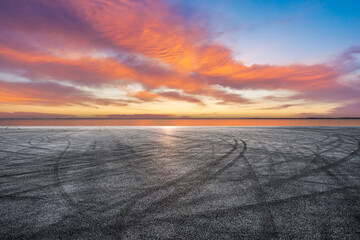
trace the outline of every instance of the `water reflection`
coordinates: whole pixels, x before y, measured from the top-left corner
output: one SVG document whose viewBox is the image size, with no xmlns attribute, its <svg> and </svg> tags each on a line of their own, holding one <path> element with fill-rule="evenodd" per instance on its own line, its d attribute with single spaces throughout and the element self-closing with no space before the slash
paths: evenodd
<svg viewBox="0 0 360 240">
<path fill-rule="evenodd" d="M 0 119 L 0 126 L 164 126 L 164 131 L 173 131 L 172 126 L 360 126 L 360 119 Z"/>
<path fill-rule="evenodd" d="M 169 134 L 174 132 L 174 129 L 177 127 L 175 126 L 163 126 L 162 128 L 164 132 L 165 133 Z"/>
</svg>

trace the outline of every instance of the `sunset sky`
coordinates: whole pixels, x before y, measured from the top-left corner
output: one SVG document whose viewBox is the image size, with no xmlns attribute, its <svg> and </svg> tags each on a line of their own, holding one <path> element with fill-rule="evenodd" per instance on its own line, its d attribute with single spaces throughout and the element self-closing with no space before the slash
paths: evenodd
<svg viewBox="0 0 360 240">
<path fill-rule="evenodd" d="M 360 117 L 360 1 L 314 1 L 170 0 L 164 1 L 156 0 L 0 0 L 0 118 L 15 117 L 118 117 L 143 118 L 152 117 L 175 118 L 312 117 Z"/>
</svg>

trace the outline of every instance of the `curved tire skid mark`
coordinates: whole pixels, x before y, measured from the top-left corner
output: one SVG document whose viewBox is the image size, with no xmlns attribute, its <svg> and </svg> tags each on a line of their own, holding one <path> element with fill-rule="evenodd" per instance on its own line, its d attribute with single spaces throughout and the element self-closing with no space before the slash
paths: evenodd
<svg viewBox="0 0 360 240">
<path fill-rule="evenodd" d="M 258 204 L 264 203 L 267 202 L 267 195 L 265 191 L 263 190 L 258 177 L 252 165 L 249 161 L 246 156 L 243 155 L 242 158 L 248 170 L 249 174 L 249 175 L 253 181 L 254 185 L 255 193 L 255 197 Z M 273 216 L 270 209 L 269 209 L 265 204 L 263 208 L 261 208 L 263 216 L 263 230 L 268 234 L 267 236 L 274 238 L 278 238 L 278 233 L 275 225 Z"/>
<path fill-rule="evenodd" d="M 3 140 L 0 141 L 0 143 L 5 145 L 10 146 L 20 147 L 22 148 L 16 151 L 15 151 L 0 149 L 0 152 L 12 154 L 15 154 L 27 156 L 38 156 L 38 154 L 30 153 L 26 153 L 22 152 L 22 151 L 30 149 L 48 150 L 52 150 L 50 149 L 44 148 L 35 146 L 31 144 L 30 143 L 32 139 L 38 138 L 38 136 L 31 138 L 28 142 L 27 141 L 28 145 L 26 145 L 19 143 L 15 143 L 8 140 L 7 141 Z M 5 139 L 4 137 L 3 139 Z M 29 145 L 31 146 L 28 146 Z"/>
<path fill-rule="evenodd" d="M 358 190 L 358 188 L 350 187 L 342 187 L 340 188 L 335 188 L 330 190 L 300 195 L 286 198 L 257 203 L 251 204 L 247 204 L 235 207 L 228 208 L 222 209 L 211 210 L 206 212 L 187 214 L 185 214 L 175 217 L 156 218 L 152 219 L 152 222 L 177 222 L 175 221 L 184 222 L 186 218 L 192 219 L 199 218 L 212 218 L 219 217 L 238 216 L 242 211 L 253 210 L 257 209 L 261 210 L 265 208 L 280 206 L 291 203 L 295 201 L 311 200 L 316 198 L 316 197 L 329 195 L 337 193 L 341 193 L 345 192 L 349 190 Z M 134 221 L 133 224 L 141 223 L 141 221 Z"/>
<path fill-rule="evenodd" d="M 289 178 L 285 179 L 281 179 L 277 181 L 270 183 L 263 184 L 263 186 L 269 187 L 273 187 L 278 188 L 282 186 L 288 182 L 296 180 L 305 177 L 309 176 L 314 173 L 316 173 L 330 169 L 338 166 L 348 161 L 359 154 L 360 150 L 360 141 L 356 139 L 357 143 L 357 148 L 352 152 L 346 156 L 334 162 L 324 166 L 316 168 L 294 175 Z"/>
<path fill-rule="evenodd" d="M 212 166 L 217 164 L 229 156 L 236 150 L 237 146 L 235 145 L 231 145 L 232 149 L 219 158 L 218 158 L 214 161 L 209 163 L 202 167 L 189 172 L 177 178 L 165 183 L 161 185 L 150 188 L 146 191 L 135 196 L 128 200 L 126 204 L 125 211 L 127 211 L 133 207 L 134 207 L 137 202 L 146 197 L 157 191 L 160 191 L 171 187 L 183 182 L 187 182 L 191 177 L 201 174 Z M 213 155 L 214 157 L 215 153 L 213 150 Z M 211 143 L 213 147 L 213 143 L 211 142 Z"/>
<path fill-rule="evenodd" d="M 283 152 L 283 148 L 279 149 L 277 147 L 273 146 L 272 147 L 282 156 L 289 167 L 290 170 L 290 168 L 294 159 L 290 159 L 288 155 L 287 155 Z M 316 156 L 309 162 L 307 162 L 307 166 L 300 170 L 298 174 L 295 174 L 297 175 L 300 174 L 307 172 L 308 170 L 313 164 L 316 159 Z M 263 184 L 264 185 L 269 186 L 273 185 L 272 183 L 276 182 L 274 183 L 288 182 L 287 180 L 291 178 L 295 175 L 292 176 L 286 179 L 282 178 L 278 178 L 274 181 Z M 318 144 L 323 142 L 330 138 L 330 134 L 327 134 L 325 138 L 320 140 L 315 143 L 318 150 Z M 321 151 L 323 153 L 330 151 L 334 149 L 339 146 L 335 146 L 325 150 Z M 311 152 L 312 152 L 313 155 L 317 155 L 310 149 L 311 148 L 306 146 L 301 149 L 306 149 Z M 289 142 L 286 144 L 295 152 L 294 147 L 290 146 Z M 331 142 L 331 144 L 336 143 L 340 140 L 338 139 L 336 140 Z M 315 144 L 313 143 L 309 143 L 310 145 Z M 323 133 L 322 131 L 318 131 L 318 132 Z M 291 131 L 292 133 L 295 131 Z M 295 151 L 297 152 L 299 152 L 300 151 Z M 301 130 L 304 131 L 306 130 Z"/>
<path fill-rule="evenodd" d="M 214 164 L 224 159 L 229 156 L 232 152 L 236 150 L 237 146 L 232 145 L 233 148 L 228 152 L 224 155 L 216 160 L 215 163 L 214 162 L 208 163 L 210 164 L 205 165 L 205 167 L 192 171 L 178 178 L 166 183 L 162 185 L 147 189 L 146 191 L 137 195 L 136 195 L 130 199 L 126 200 L 125 205 L 125 210 L 122 211 L 121 216 L 122 217 L 126 216 L 128 212 L 131 212 L 132 208 L 139 202 L 143 199 L 149 196 L 155 192 L 167 189 L 168 188 L 175 186 L 179 183 L 188 181 L 186 179 L 194 175 L 201 173 L 205 169 L 203 168 L 209 167 Z M 106 211 L 109 209 L 113 208 L 115 206 L 104 205 L 105 208 L 101 209 L 98 210 L 100 211 Z M 117 138 L 112 134 L 110 134 L 115 142 Z M 110 228 L 111 229 L 107 229 L 114 234 L 113 230 Z M 122 220 L 117 221 L 122 223 Z M 125 203 L 123 202 L 120 204 L 122 205 Z M 115 144 L 118 145 L 118 143 Z"/>
<path fill-rule="evenodd" d="M 31 144 L 31 146 L 20 144 L 16 144 L 11 142 L 5 141 L 0 141 L 1 144 L 12 146 L 20 147 L 23 148 L 17 151 L 18 152 L 19 152 L 26 149 L 30 149 L 32 148 L 41 150 L 45 150 L 52 151 L 52 149 L 45 148 L 41 147 L 38 147 L 34 145 L 33 147 Z"/>
<path fill-rule="evenodd" d="M 64 157 L 71 146 L 71 141 L 66 137 L 61 137 L 57 139 L 64 139 L 67 143 L 66 147 L 65 148 L 58 156 L 53 166 L 52 172 L 55 179 L 55 181 L 54 186 L 58 188 L 58 192 L 65 203 L 68 206 L 73 210 L 74 210 L 76 216 L 80 221 L 81 219 L 81 223 L 85 223 L 87 227 L 92 228 L 97 226 L 97 223 L 93 217 L 94 216 L 87 215 L 85 211 L 84 212 L 77 202 L 72 199 L 70 195 L 66 192 L 62 184 L 60 176 L 59 164 Z M 104 229 L 100 229 L 101 232 L 106 235 L 111 234 L 115 236 L 117 236 L 117 234 L 110 229 L 110 230 L 105 232 Z M 53 139 L 49 138 L 47 139 L 51 142 Z"/>
<path fill-rule="evenodd" d="M 60 194 L 63 198 L 67 202 L 71 201 L 71 199 L 65 191 L 62 186 L 60 177 L 59 168 L 60 161 L 62 160 L 67 152 L 71 146 L 72 143 L 71 142 L 68 138 L 63 137 L 59 139 L 64 139 L 67 143 L 64 150 L 58 155 L 53 165 L 52 170 L 54 178 L 54 187 L 55 185 L 58 189 Z M 46 139 L 49 141 L 49 138 Z"/>
<path fill-rule="evenodd" d="M 197 169 L 163 185 L 157 187 L 138 195 L 133 198 L 129 200 L 127 205 L 120 215 L 118 217 L 120 218 L 115 225 L 117 231 L 121 234 L 126 231 L 127 228 L 133 226 L 132 222 L 138 222 L 144 217 L 150 213 L 156 210 L 167 206 L 176 200 L 181 196 L 189 192 L 199 185 L 206 182 L 212 178 L 212 176 L 205 178 L 205 176 L 211 171 L 214 166 L 216 166 L 231 155 L 238 147 L 237 141 L 231 150 L 221 157 L 199 169 Z M 177 185 L 178 183 L 189 182 L 190 180 L 191 184 L 186 186 L 181 187 L 176 189 L 166 197 L 162 198 L 159 200 L 149 205 L 148 207 L 141 211 L 132 213 L 133 209 L 138 202 L 143 199 L 155 192 L 169 188 Z M 196 182 L 196 185 L 193 183 Z"/>
<path fill-rule="evenodd" d="M 77 203 L 75 202 L 65 190 L 63 186 L 61 181 L 60 174 L 59 166 L 61 161 L 64 157 L 68 151 L 71 146 L 72 142 L 66 137 L 60 137 L 56 139 L 61 139 L 66 140 L 67 144 L 64 150 L 59 154 L 54 163 L 52 169 L 53 174 L 54 178 L 54 185 L 57 189 L 58 194 L 60 195 L 64 203 L 69 207 L 75 211 L 75 214 L 78 219 L 85 223 L 89 220 L 85 218 L 82 213 L 76 206 Z M 52 138 L 47 137 L 47 141 L 50 142 L 54 141 L 55 139 L 50 139 Z"/>
<path fill-rule="evenodd" d="M 339 140 L 328 143 L 331 145 L 335 143 L 337 144 L 335 145 L 330 147 L 329 149 L 321 150 L 319 145 L 317 145 L 317 151 L 312 151 L 314 155 L 316 160 L 320 160 L 325 166 L 331 164 L 331 162 L 320 154 L 325 153 L 336 149 L 342 146 L 344 142 L 343 138 L 339 135 L 338 134 L 336 135 L 338 139 Z M 330 177 L 337 182 L 339 186 L 345 187 L 348 185 L 343 180 L 338 177 L 338 174 L 334 174 L 331 170 L 332 169 L 325 169 L 324 172 Z"/>
<path fill-rule="evenodd" d="M 315 164 L 316 164 L 317 160 L 319 160 L 319 156 L 320 158 L 322 153 L 323 154 L 329 152 L 342 146 L 344 142 L 342 138 L 338 135 L 336 135 L 337 139 L 333 141 L 326 144 L 327 146 L 330 145 L 330 148 L 321 150 L 318 148 L 320 148 L 319 144 L 315 143 L 314 143 L 316 147 L 317 151 L 312 150 L 310 147 L 304 146 L 303 149 L 306 149 L 313 154 L 313 155 L 312 159 L 308 162 L 307 166 L 300 170 L 300 172 L 305 172 L 311 170 L 311 166 Z"/>
</svg>

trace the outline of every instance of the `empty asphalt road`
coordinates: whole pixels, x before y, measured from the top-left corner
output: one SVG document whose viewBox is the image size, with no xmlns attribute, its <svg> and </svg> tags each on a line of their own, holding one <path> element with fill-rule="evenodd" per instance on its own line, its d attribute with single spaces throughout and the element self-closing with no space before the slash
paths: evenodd
<svg viewBox="0 0 360 240">
<path fill-rule="evenodd" d="M 360 127 L 153 127 L 0 127 L 0 239 L 272 239 L 360 239 Z"/>
</svg>

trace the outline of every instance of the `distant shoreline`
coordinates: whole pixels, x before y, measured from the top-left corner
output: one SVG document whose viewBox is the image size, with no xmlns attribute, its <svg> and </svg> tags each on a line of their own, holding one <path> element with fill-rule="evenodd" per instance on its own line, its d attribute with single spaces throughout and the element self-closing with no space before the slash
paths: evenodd
<svg viewBox="0 0 360 240">
<path fill-rule="evenodd" d="M 196 120 L 256 120 L 254 119 L 263 120 L 282 120 L 280 119 L 289 120 L 314 120 L 318 119 L 325 120 L 335 120 L 340 119 L 338 120 L 350 119 L 348 120 L 355 119 L 360 119 L 360 117 L 348 117 L 332 118 L 310 117 L 308 118 L 0 118 L 0 120 L 144 120 Z"/>
<path fill-rule="evenodd" d="M 360 126 L 360 118 L 8 118 L 6 119 L 0 119 L 0 126 L 225 126 L 302 126 Z"/>
</svg>

